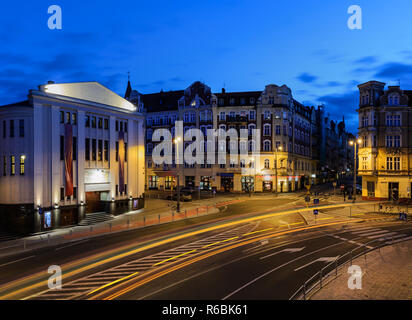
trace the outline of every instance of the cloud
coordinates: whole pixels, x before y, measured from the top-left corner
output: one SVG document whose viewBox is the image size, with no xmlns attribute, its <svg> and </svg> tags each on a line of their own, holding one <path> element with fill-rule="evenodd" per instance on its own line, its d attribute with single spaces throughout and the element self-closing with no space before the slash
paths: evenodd
<svg viewBox="0 0 412 320">
<path fill-rule="evenodd" d="M 375 73 L 375 77 L 383 78 L 386 79 L 390 79 L 406 77 L 411 77 L 412 75 L 412 65 L 410 65 L 402 63 L 395 62 L 391 62 L 383 65 L 378 68 L 379 72 Z"/>
<path fill-rule="evenodd" d="M 379 59 L 375 56 L 367 56 L 360 58 L 354 61 L 354 63 L 359 64 L 372 64 L 377 62 L 378 60 Z"/>
<path fill-rule="evenodd" d="M 307 83 L 312 83 L 319 77 L 310 74 L 308 73 L 303 73 L 301 74 L 296 78 L 302 82 Z"/>
</svg>

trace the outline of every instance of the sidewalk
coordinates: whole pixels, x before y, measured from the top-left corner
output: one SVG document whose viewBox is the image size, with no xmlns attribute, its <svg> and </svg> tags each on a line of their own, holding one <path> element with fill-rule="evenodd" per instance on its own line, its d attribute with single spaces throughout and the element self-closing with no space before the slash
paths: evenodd
<svg viewBox="0 0 412 320">
<path fill-rule="evenodd" d="M 311 297 L 312 300 L 408 300 L 412 299 L 412 241 L 401 242 L 375 250 L 367 254 L 366 261 L 364 257 L 359 257 L 353 261 L 353 265 L 358 265 L 362 270 L 362 289 L 352 290 L 348 288 L 348 280 L 351 274 L 347 273 L 347 267 L 343 268 L 337 279 L 332 281 L 325 286 Z"/>
</svg>

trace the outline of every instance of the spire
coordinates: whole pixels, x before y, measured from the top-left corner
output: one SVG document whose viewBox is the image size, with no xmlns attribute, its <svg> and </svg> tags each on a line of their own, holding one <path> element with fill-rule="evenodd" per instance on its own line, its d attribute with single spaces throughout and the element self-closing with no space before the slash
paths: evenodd
<svg viewBox="0 0 412 320">
<path fill-rule="evenodd" d="M 130 82 L 130 72 L 128 72 L 128 83 L 126 91 L 124 98 L 127 99 L 131 98 L 130 97 L 131 92 L 132 90 Z"/>
</svg>

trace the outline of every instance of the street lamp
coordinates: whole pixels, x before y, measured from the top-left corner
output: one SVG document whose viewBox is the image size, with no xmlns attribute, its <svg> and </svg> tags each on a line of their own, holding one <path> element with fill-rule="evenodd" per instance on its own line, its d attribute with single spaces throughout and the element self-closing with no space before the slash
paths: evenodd
<svg viewBox="0 0 412 320">
<path fill-rule="evenodd" d="M 353 174 L 354 172 L 353 183 L 353 202 L 355 202 L 356 198 L 356 174 L 357 170 L 356 166 L 357 160 L 357 145 L 362 143 L 362 139 L 360 138 L 358 138 L 354 141 L 352 140 L 348 142 L 352 146 L 354 146 L 354 169 Z"/>
<path fill-rule="evenodd" d="M 176 146 L 175 155 L 176 153 L 176 157 L 177 175 L 176 173 L 177 179 L 177 203 L 176 210 L 179 214 L 180 212 L 180 183 L 179 168 L 180 170 L 179 161 L 179 148 L 178 150 L 179 143 L 181 140 L 181 136 L 180 138 L 179 136 L 175 138 L 174 142 Z"/>
<path fill-rule="evenodd" d="M 278 151 L 282 151 L 283 150 L 282 146 L 280 146 L 275 148 L 275 172 L 276 180 L 275 178 L 276 184 L 275 193 L 277 197 L 278 194 L 278 172 L 277 168 L 278 166 L 278 162 L 277 155 Z"/>
</svg>

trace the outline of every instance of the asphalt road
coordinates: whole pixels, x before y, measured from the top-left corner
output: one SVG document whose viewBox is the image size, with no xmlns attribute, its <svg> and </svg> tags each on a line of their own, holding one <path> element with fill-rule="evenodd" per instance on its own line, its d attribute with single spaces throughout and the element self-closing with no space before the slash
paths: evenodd
<svg viewBox="0 0 412 320">
<path fill-rule="evenodd" d="M 307 226 L 304 219 L 298 214 L 276 214 L 260 219 L 255 218 L 221 228 L 222 223 L 256 216 L 259 212 L 264 214 L 295 206 L 301 199 L 299 195 L 292 197 L 280 197 L 275 200 L 254 199 L 228 206 L 222 213 L 195 221 L 181 221 L 171 224 L 147 228 L 138 232 L 128 232 L 82 241 L 66 246 L 56 247 L 0 260 L 1 279 L 0 298 L 7 299 L 178 299 L 289 299 L 301 285 L 327 263 L 355 248 L 363 246 L 366 242 L 392 236 L 399 239 L 412 235 L 412 225 L 404 222 L 369 220 L 364 219 L 383 219 L 382 215 L 369 215 L 364 218 L 354 218 L 351 223 L 336 220 L 330 211 L 331 217 L 315 226 Z M 64 277 L 62 290 L 47 290 L 47 268 L 51 265 L 62 266 Z"/>
</svg>

